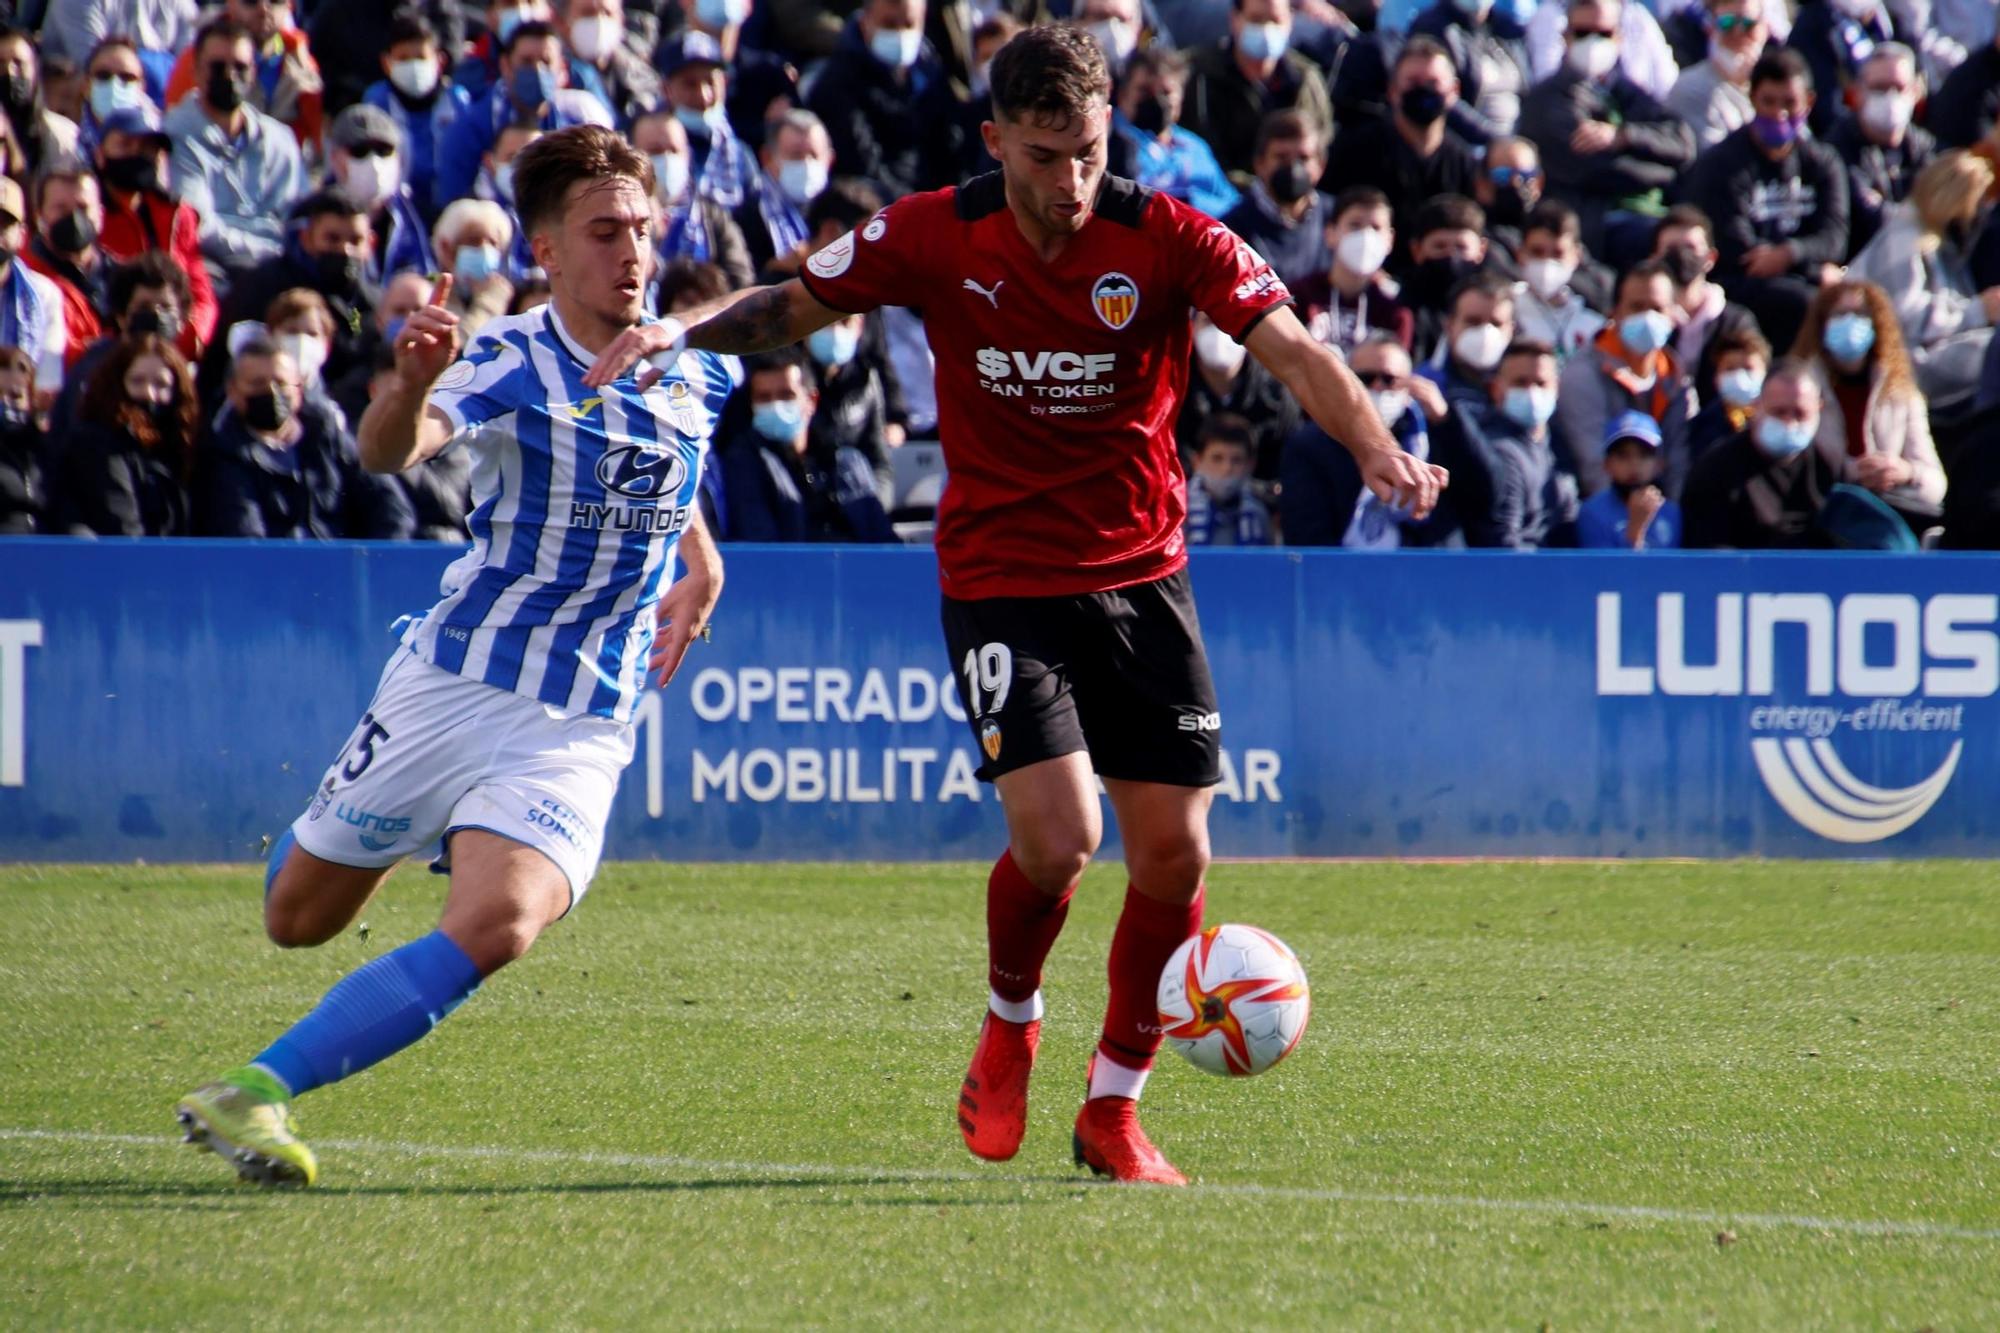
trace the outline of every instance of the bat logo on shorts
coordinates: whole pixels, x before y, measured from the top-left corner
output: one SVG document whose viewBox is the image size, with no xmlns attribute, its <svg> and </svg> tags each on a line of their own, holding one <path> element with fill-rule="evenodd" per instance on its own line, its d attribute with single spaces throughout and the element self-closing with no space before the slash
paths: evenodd
<svg viewBox="0 0 2000 1333">
<path fill-rule="evenodd" d="M 688 473 L 687 465 L 677 450 L 663 450 L 635 445 L 627 445 L 607 451 L 597 462 L 595 472 L 597 480 L 608 490 L 630 498 L 656 500 L 674 496 L 686 481 Z"/>
<path fill-rule="evenodd" d="M 980 730 L 981 745 L 989 761 L 997 761 L 1001 750 L 1002 740 L 1001 730 L 997 722 L 990 718 L 982 723 Z"/>
</svg>

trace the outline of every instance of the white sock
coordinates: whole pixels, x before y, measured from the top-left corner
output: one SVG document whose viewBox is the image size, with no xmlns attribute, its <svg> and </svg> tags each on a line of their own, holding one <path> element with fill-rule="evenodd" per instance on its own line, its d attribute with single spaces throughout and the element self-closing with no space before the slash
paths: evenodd
<svg viewBox="0 0 2000 1333">
<path fill-rule="evenodd" d="M 1135 1100 L 1139 1099 L 1151 1070 L 1134 1070 L 1107 1058 L 1099 1052 L 1092 1061 L 1089 1079 L 1088 1099 L 1107 1097 L 1121 1097 Z"/>
<path fill-rule="evenodd" d="M 989 1008 L 992 1013 L 1006 1021 L 1019 1024 L 1039 1020 L 1043 1017 L 1044 1007 L 1041 993 L 1038 988 L 1027 1000 L 1015 1002 L 1004 999 L 996 992 L 989 992 Z"/>
</svg>

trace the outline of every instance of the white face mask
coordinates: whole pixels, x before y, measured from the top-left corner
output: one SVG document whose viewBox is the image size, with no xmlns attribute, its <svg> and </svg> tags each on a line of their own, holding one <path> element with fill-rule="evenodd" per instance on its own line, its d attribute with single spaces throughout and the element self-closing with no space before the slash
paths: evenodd
<svg viewBox="0 0 2000 1333">
<path fill-rule="evenodd" d="M 570 27 L 570 41 L 576 55 L 587 63 L 596 64 L 610 55 L 624 38 L 623 23 L 609 15 L 576 20 Z"/>
<path fill-rule="evenodd" d="M 1387 257 L 1390 246 L 1389 237 L 1373 227 L 1347 232 L 1336 245 L 1336 256 L 1340 263 L 1352 272 L 1370 277 L 1380 270 Z"/>
<path fill-rule="evenodd" d="M 1194 332 L 1195 355 L 1205 368 L 1225 373 L 1233 373 L 1245 359 L 1246 349 L 1218 327 L 1205 323 Z"/>
<path fill-rule="evenodd" d="M 399 156 L 392 154 L 350 158 L 344 183 L 347 190 L 372 211 L 395 194 L 403 183 Z"/>
<path fill-rule="evenodd" d="M 1906 130 L 1911 121 L 1914 109 L 1914 100 L 1903 92 L 1867 92 L 1859 111 L 1859 117 L 1863 126 L 1879 135 L 1892 136 Z"/>
<path fill-rule="evenodd" d="M 392 62 L 387 76 L 392 85 L 405 96 L 415 99 L 427 98 L 436 88 L 440 77 L 439 69 L 436 60 L 417 60 Z"/>
<path fill-rule="evenodd" d="M 1762 44 L 1739 51 L 1732 50 L 1711 39 L 1709 50 L 1711 60 L 1723 76 L 1732 83 L 1744 83 L 1763 50 Z"/>
<path fill-rule="evenodd" d="M 1585 79 L 1601 79 L 1610 73 L 1618 64 L 1618 48 L 1615 41 L 1601 37 L 1590 37 L 1570 42 L 1565 58 L 1569 69 Z"/>
<path fill-rule="evenodd" d="M 290 354 L 299 371 L 302 381 L 308 384 L 317 382 L 328 355 L 328 340 L 318 335 L 290 333 L 278 335 L 274 340 L 278 348 Z"/>
<path fill-rule="evenodd" d="M 1384 425 L 1391 428 L 1400 420 L 1410 407 L 1411 399 L 1409 391 L 1398 389 L 1370 390 L 1367 395 Z"/>
<path fill-rule="evenodd" d="M 1477 324 L 1465 329 L 1458 334 L 1452 345 L 1454 353 L 1461 362 L 1482 374 L 1490 373 L 1498 364 L 1507 347 L 1508 333 L 1496 324 Z"/>
<path fill-rule="evenodd" d="M 826 163 L 816 158 L 786 160 L 780 164 L 778 179 L 781 191 L 793 205 L 803 208 L 825 190 L 828 183 L 829 169 Z"/>
<path fill-rule="evenodd" d="M 1244 487 L 1244 477 L 1239 474 L 1222 477 L 1213 476 L 1206 473 L 1198 473 L 1204 489 L 1217 502 L 1224 505 L 1233 504 L 1240 496 Z"/>
<path fill-rule="evenodd" d="M 514 201 L 513 186 L 515 168 L 511 161 L 496 167 L 493 174 L 495 190 L 502 201 L 511 205 Z"/>
<path fill-rule="evenodd" d="M 1122 19 L 1109 19 L 1090 23 L 1087 29 L 1098 42 L 1110 62 L 1117 64 L 1128 58 L 1137 46 L 1138 32 L 1134 26 Z"/>
<path fill-rule="evenodd" d="M 684 154 L 654 154 L 652 158 L 659 190 L 662 198 L 669 202 L 677 201 L 685 191 L 688 184 L 690 169 L 688 157 Z"/>
<path fill-rule="evenodd" d="M 1547 301 L 1566 286 L 1574 272 L 1575 266 L 1558 259 L 1533 259 L 1523 265 L 1524 276 L 1531 290 L 1542 300 Z"/>
</svg>

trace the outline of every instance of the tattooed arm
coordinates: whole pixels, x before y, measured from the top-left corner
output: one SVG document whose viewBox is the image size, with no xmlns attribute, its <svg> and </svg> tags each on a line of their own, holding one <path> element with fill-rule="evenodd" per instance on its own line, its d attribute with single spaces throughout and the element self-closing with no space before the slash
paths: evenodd
<svg viewBox="0 0 2000 1333">
<path fill-rule="evenodd" d="M 621 377 L 638 362 L 664 354 L 671 357 L 686 348 L 742 355 L 789 345 L 846 314 L 820 303 L 795 278 L 778 285 L 742 290 L 651 324 L 630 327 L 606 347 L 583 378 L 586 385 L 599 388 Z M 657 362 L 639 378 L 642 391 L 656 381 L 662 373 Z"/>
</svg>

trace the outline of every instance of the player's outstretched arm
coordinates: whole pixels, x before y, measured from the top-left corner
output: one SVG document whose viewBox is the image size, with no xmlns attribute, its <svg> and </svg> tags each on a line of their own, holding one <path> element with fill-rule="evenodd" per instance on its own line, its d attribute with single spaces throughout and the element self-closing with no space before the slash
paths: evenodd
<svg viewBox="0 0 2000 1333">
<path fill-rule="evenodd" d="M 1244 346 L 1291 391 L 1308 417 L 1353 453 L 1365 483 L 1378 498 L 1421 519 L 1430 513 L 1449 478 L 1444 468 L 1418 460 L 1403 450 L 1381 421 L 1362 386 L 1341 358 L 1310 336 L 1289 307 L 1274 310 L 1253 328 Z"/>
<path fill-rule="evenodd" d="M 650 388 L 665 372 L 665 366 L 687 348 L 742 356 L 791 344 L 844 315 L 814 299 L 796 279 L 775 286 L 748 288 L 653 323 L 629 328 L 603 350 L 584 376 L 585 385 L 599 388 L 620 378 L 642 359 L 652 362 L 652 368 L 640 375 L 640 391 Z"/>
<path fill-rule="evenodd" d="M 457 317 L 444 306 L 454 278 L 447 273 L 437 280 L 430 303 L 408 317 L 395 345 L 396 373 L 387 388 L 376 396 L 365 411 L 357 431 L 358 454 L 365 469 L 375 473 L 399 473 L 439 453 L 449 441 L 452 433 L 448 418 L 427 404 L 431 385 L 457 355 Z"/>
</svg>

